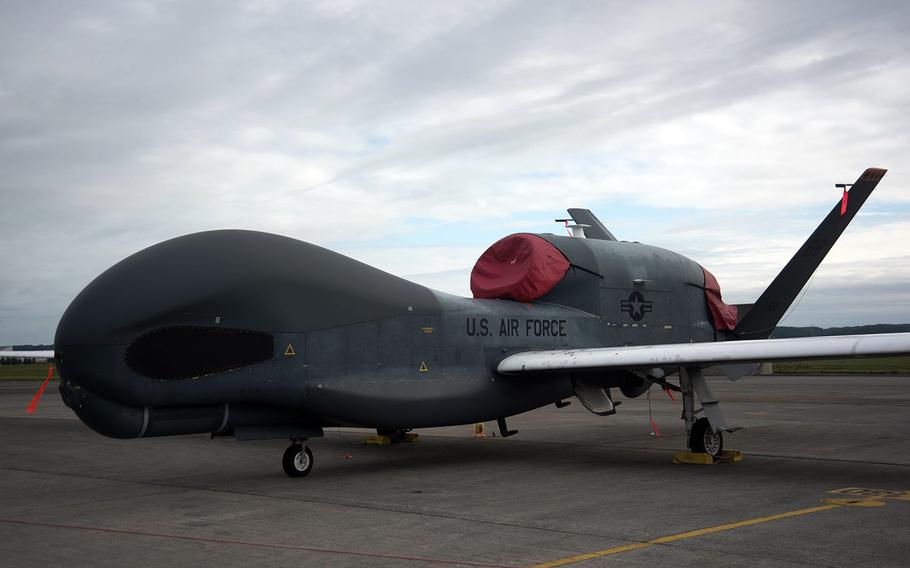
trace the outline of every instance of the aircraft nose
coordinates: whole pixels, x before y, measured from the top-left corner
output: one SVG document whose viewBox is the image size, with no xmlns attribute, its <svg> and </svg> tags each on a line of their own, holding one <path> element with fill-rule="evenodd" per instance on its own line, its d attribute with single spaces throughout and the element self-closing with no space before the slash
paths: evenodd
<svg viewBox="0 0 910 568">
<path fill-rule="evenodd" d="M 133 254 L 98 276 L 73 301 L 61 318 L 54 341 L 63 380 L 116 402 L 136 407 L 152 404 L 192 404 L 187 401 L 207 399 L 218 381 L 180 381 L 186 379 L 220 374 L 268 360 L 276 355 L 275 338 L 409 314 L 439 312 L 436 297 L 427 289 L 312 244 L 272 234 L 239 230 L 221 230 L 192 234 L 165 241 Z"/>
<path fill-rule="evenodd" d="M 233 245 L 209 232 L 166 241 L 141 251 L 118 263 L 97 277 L 75 298 L 63 315 L 57 329 L 55 344 L 63 346 L 86 345 L 124 345 L 143 332 L 169 325 L 219 325 L 221 321 L 224 296 L 239 276 L 250 270 L 248 257 L 239 253 Z"/>
<path fill-rule="evenodd" d="M 117 438 L 165 432 L 153 427 L 163 411 L 180 417 L 190 407 L 206 408 L 204 422 L 212 416 L 210 410 L 225 402 L 287 403 L 288 397 L 300 397 L 301 381 L 293 381 L 280 388 L 250 390 L 250 374 L 234 372 L 281 356 L 276 344 L 292 340 L 296 346 L 310 332 L 405 315 L 439 313 L 438 299 L 431 291 L 315 245 L 273 234 L 239 230 L 219 230 L 188 235 L 159 243 L 129 256 L 100 275 L 78 294 L 61 318 L 54 341 L 64 400 L 92 428 Z M 179 432 L 201 431 L 197 425 Z"/>
<path fill-rule="evenodd" d="M 128 404 L 137 404 L 148 397 L 152 380 L 204 374 L 198 365 L 205 360 L 214 368 L 223 367 L 218 358 L 231 358 L 244 349 L 252 349 L 256 359 L 272 357 L 272 336 L 258 330 L 271 329 L 289 315 L 283 303 L 285 292 L 267 284 L 282 280 L 268 273 L 268 252 L 274 248 L 265 234 L 242 231 L 213 231 L 173 239 L 138 252 L 110 268 L 95 279 L 74 299 L 63 315 L 56 331 L 55 341 L 61 377 L 67 382 Z M 167 365 L 175 360 L 182 361 L 184 373 L 174 373 Z M 195 347 L 195 352 L 186 353 L 187 345 Z"/>
<path fill-rule="evenodd" d="M 300 279 L 311 272 L 319 274 L 321 259 L 313 257 L 313 246 L 280 236 L 250 231 L 221 230 L 193 234 L 165 241 L 136 253 L 115 265 L 96 278 L 75 298 L 60 320 L 55 340 L 57 346 L 96 345 L 127 345 L 142 334 L 171 326 L 215 327 L 256 330 L 297 328 L 325 303 L 325 298 L 301 293 Z"/>
<path fill-rule="evenodd" d="M 195 404 L 210 399 L 211 387 L 217 382 L 180 381 L 270 359 L 274 354 L 274 337 L 264 330 L 281 328 L 283 319 L 288 317 L 287 290 L 281 288 L 282 278 L 267 267 L 282 266 L 269 261 L 269 251 L 274 250 L 272 235 L 242 231 L 216 231 L 177 238 L 140 251 L 105 271 L 81 291 L 63 314 L 56 331 L 55 346 L 63 400 L 86 424 L 105 434 L 117 437 L 134 437 L 141 431 L 149 406 Z"/>
<path fill-rule="evenodd" d="M 337 326 L 350 317 L 337 288 L 361 284 L 363 278 L 346 278 L 348 266 L 357 264 L 313 245 L 272 234 L 235 230 L 221 230 L 192 234 L 165 241 L 135 253 L 101 274 L 80 292 L 62 316 L 55 337 L 55 347 L 58 352 L 62 379 L 120 403 L 134 405 L 147 404 L 153 389 L 164 390 L 161 380 L 192 378 L 246 366 L 274 357 L 274 330 L 305 330 Z M 340 275 L 326 274 L 326 267 L 334 267 Z"/>
</svg>

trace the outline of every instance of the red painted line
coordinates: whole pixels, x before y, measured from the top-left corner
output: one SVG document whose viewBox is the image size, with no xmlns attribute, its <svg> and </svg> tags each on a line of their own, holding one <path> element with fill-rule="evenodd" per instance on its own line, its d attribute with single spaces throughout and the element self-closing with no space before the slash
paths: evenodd
<svg viewBox="0 0 910 568">
<path fill-rule="evenodd" d="M 426 557 L 362 552 L 274 543 L 267 543 L 207 537 L 181 535 L 124 529 L 32 521 L 13 519 L 0 518 L 0 523 L 5 523 L 46 528 L 56 528 L 151 537 L 156 538 L 175 539 L 196 542 L 248 546 L 277 549 L 294 550 L 305 552 L 343 555 L 374 558 L 399 560 L 437 564 L 461 566 L 471 566 L 489 568 L 518 568 L 512 565 L 430 558 Z"/>
<path fill-rule="evenodd" d="M 34 413 L 37 406 L 39 400 L 53 375 L 53 365 L 51 365 L 48 370 L 48 374 L 45 380 L 39 388 L 25 411 L 30 414 Z"/>
</svg>

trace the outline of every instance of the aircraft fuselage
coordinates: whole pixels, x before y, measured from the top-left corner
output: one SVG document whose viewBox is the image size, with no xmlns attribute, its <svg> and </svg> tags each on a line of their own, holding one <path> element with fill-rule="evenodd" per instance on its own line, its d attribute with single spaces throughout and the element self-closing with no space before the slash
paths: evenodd
<svg viewBox="0 0 910 568">
<path fill-rule="evenodd" d="M 131 437 L 201 432 L 233 433 L 239 437 L 290 437 L 296 432 L 311 433 L 328 424 L 399 429 L 471 423 L 509 416 L 567 398 L 573 394 L 573 375 L 511 377 L 496 373 L 496 364 L 509 353 L 531 350 L 710 341 L 717 337 L 706 309 L 703 274 L 697 264 L 672 252 L 635 243 L 540 235 L 559 248 L 573 264 L 561 282 L 537 302 L 525 303 L 508 300 L 463 298 L 431 290 L 313 245 L 275 235 L 245 231 L 214 231 L 173 239 L 135 254 L 101 275 L 76 298 L 61 320 L 55 343 L 64 399 L 89 426 L 108 436 Z M 605 386 L 619 386 L 636 379 L 625 373 L 592 377 Z"/>
</svg>

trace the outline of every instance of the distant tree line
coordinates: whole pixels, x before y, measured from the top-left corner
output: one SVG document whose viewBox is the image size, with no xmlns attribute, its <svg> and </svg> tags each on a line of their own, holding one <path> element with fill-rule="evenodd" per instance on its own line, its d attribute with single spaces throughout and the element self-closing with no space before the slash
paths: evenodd
<svg viewBox="0 0 910 568">
<path fill-rule="evenodd" d="M 33 357 L 21 357 L 17 358 L 13 357 L 4 357 L 0 359 L 0 365 L 20 365 L 33 364 L 38 361 Z"/>
<path fill-rule="evenodd" d="M 910 332 L 910 324 L 874 324 L 869 325 L 842 327 L 821 328 L 816 326 L 798 327 L 787 327 L 785 326 L 777 327 L 771 335 L 771 338 L 777 339 L 782 338 L 824 336 L 845 335 L 854 335 L 888 333 L 895 333 Z"/>
</svg>

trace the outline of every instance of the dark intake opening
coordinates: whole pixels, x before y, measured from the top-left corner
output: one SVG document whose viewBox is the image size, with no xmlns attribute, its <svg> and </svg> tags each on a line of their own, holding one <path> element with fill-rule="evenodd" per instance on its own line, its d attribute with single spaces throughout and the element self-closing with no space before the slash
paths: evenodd
<svg viewBox="0 0 910 568">
<path fill-rule="evenodd" d="M 274 337 L 270 334 L 256 331 L 224 328 L 185 326 L 175 326 L 152 331 L 141 336 L 128 346 L 126 353 L 126 362 L 129 368 L 138 374 L 154 379 L 177 379 L 197 377 L 256 364 L 272 358 L 274 354 Z"/>
</svg>

